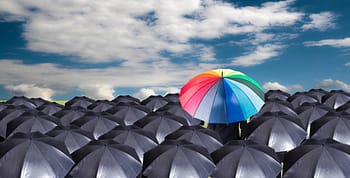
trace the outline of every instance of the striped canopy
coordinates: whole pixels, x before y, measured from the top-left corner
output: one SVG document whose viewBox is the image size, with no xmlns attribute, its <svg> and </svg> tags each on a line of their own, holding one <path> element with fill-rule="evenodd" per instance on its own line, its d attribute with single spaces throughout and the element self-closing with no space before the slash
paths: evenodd
<svg viewBox="0 0 350 178">
<path fill-rule="evenodd" d="M 264 93 L 260 85 L 253 79 L 240 72 L 228 69 L 217 69 L 215 70 L 210 70 L 196 76 L 186 83 L 181 89 L 179 99 L 183 108 L 194 117 L 210 123 L 232 123 L 246 120 L 247 119 L 258 112 L 264 103 Z"/>
</svg>

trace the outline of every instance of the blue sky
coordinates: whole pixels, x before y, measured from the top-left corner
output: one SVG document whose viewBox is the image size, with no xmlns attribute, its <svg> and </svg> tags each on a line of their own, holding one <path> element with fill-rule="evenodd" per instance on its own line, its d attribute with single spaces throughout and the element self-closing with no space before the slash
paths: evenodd
<svg viewBox="0 0 350 178">
<path fill-rule="evenodd" d="M 169 92 L 178 92 L 182 85 L 195 75 L 210 69 L 227 68 L 240 71 L 257 80 L 266 89 L 281 89 L 291 93 L 316 88 L 350 90 L 349 80 L 350 54 L 350 12 L 346 9 L 350 2 L 345 0 L 323 1 L 312 0 L 262 1 L 235 0 L 231 1 L 199 0 L 136 0 L 132 1 L 110 0 L 101 1 L 41 0 L 1 0 L 0 8 L 0 98 L 7 99 L 15 95 L 25 95 L 31 97 L 42 97 L 48 99 L 69 99 L 78 95 L 85 95 L 97 99 L 111 99 L 119 95 L 129 94 L 141 98 L 154 94 L 163 94 Z"/>
</svg>

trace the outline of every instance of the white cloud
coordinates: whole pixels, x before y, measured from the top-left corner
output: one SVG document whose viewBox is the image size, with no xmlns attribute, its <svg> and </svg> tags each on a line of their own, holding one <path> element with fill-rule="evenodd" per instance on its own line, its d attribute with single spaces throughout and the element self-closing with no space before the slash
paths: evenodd
<svg viewBox="0 0 350 178">
<path fill-rule="evenodd" d="M 56 92 L 52 89 L 44 87 L 37 86 L 34 84 L 20 84 L 18 85 L 6 85 L 5 88 L 8 91 L 14 94 L 15 95 L 23 95 L 29 97 L 40 97 L 47 100 L 51 100 L 51 98 Z"/>
<path fill-rule="evenodd" d="M 348 62 L 344 64 L 345 66 L 349 67 L 350 66 L 350 62 Z"/>
<path fill-rule="evenodd" d="M 112 85 L 104 84 L 84 84 L 78 86 L 79 90 L 83 91 L 85 94 L 86 95 L 92 98 L 97 99 L 106 99 L 110 100 L 114 98 L 115 97 L 114 95 L 115 91 Z"/>
<path fill-rule="evenodd" d="M 122 60 L 137 62 L 153 59 L 161 59 L 163 50 L 172 53 L 186 53 L 194 47 L 190 40 L 195 39 L 214 39 L 230 34 L 239 34 L 258 33 L 277 26 L 291 26 L 302 19 L 304 14 L 294 10 L 289 6 L 295 1 L 291 0 L 265 3 L 259 6 L 237 7 L 233 4 L 214 0 L 157 0 L 139 1 L 106 0 L 102 2 L 92 1 L 51 0 L 41 1 L 20 1 L 2 0 L 0 4 L 0 13 L 7 14 L 5 20 L 24 20 L 24 37 L 27 41 L 27 48 L 34 51 L 64 55 L 78 56 L 80 61 L 95 63 Z"/>
<path fill-rule="evenodd" d="M 311 41 L 305 42 L 303 43 L 307 46 L 330 46 L 339 48 L 342 47 L 350 47 L 350 37 L 346 37 L 348 38 L 338 39 L 329 39 L 317 41 Z"/>
<path fill-rule="evenodd" d="M 317 29 L 315 30 L 326 31 L 324 30 L 335 28 L 336 26 L 334 22 L 334 21 L 336 17 L 333 13 L 329 12 L 320 12 L 322 13 L 312 14 L 308 17 L 312 20 L 308 23 L 303 25 L 302 28 L 304 30 Z"/>
<path fill-rule="evenodd" d="M 279 55 L 280 51 L 284 46 L 271 44 L 264 44 L 266 45 L 256 47 L 255 51 L 254 51 L 243 56 L 236 57 L 233 61 L 232 64 L 236 66 L 251 66 L 260 64 L 271 58 Z"/>
<path fill-rule="evenodd" d="M 320 87 L 328 89 L 340 89 L 350 92 L 350 85 L 344 82 L 339 80 L 329 79 L 324 79 L 324 80 L 320 82 Z"/>
<path fill-rule="evenodd" d="M 202 49 L 201 47 L 200 56 L 200 60 L 204 62 L 215 61 L 215 53 L 213 48 L 211 47 L 203 47 Z"/>
<path fill-rule="evenodd" d="M 269 90 L 281 90 L 287 92 L 291 92 L 297 90 L 302 90 L 303 88 L 303 86 L 299 84 L 297 84 L 286 86 L 281 84 L 277 82 L 267 82 L 262 86 L 266 91 Z"/>
<path fill-rule="evenodd" d="M 133 94 L 133 96 L 140 99 L 141 100 L 143 100 L 152 95 L 161 95 L 171 93 L 179 93 L 180 91 L 180 89 L 176 87 L 152 87 L 150 88 L 141 88 L 137 93 Z"/>
</svg>

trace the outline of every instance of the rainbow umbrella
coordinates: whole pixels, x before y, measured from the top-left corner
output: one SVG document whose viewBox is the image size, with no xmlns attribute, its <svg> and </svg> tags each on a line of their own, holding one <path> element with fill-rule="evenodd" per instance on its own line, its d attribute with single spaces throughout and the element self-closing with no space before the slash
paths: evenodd
<svg viewBox="0 0 350 178">
<path fill-rule="evenodd" d="M 260 85 L 253 79 L 240 72 L 228 69 L 218 69 L 214 70 L 210 70 L 196 76 L 186 83 L 181 89 L 179 99 L 183 108 L 194 117 L 209 123 L 225 123 L 225 124 L 243 121 L 256 114 L 260 109 L 264 103 L 264 93 Z"/>
</svg>

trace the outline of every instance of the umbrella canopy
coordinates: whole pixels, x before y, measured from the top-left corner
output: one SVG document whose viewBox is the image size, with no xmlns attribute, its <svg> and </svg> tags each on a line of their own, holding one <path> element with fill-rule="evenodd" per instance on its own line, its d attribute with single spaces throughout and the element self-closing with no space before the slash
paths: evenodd
<svg viewBox="0 0 350 178">
<path fill-rule="evenodd" d="M 129 95 L 120 95 L 118 96 L 114 99 L 111 101 L 116 104 L 123 103 L 129 103 L 140 104 L 140 100 L 136 98 Z"/>
<path fill-rule="evenodd" d="M 123 178 L 133 178 L 137 177 L 140 173 L 142 169 L 142 165 L 134 149 L 129 146 L 118 143 L 112 140 L 100 140 L 96 141 L 92 141 L 92 142 L 73 153 L 72 156 L 76 164 L 73 168 L 69 174 L 71 177 L 78 178 L 110 178 L 114 177 Z"/>
<path fill-rule="evenodd" d="M 53 117 L 41 112 L 34 113 L 30 113 L 26 112 L 21 115 L 15 119 L 9 122 L 8 121 L 6 133 L 7 131 L 7 136 L 10 136 L 18 132 L 24 133 L 39 132 L 43 134 L 44 134 L 50 131 L 56 127 L 61 125 L 60 120 L 54 117 Z"/>
<path fill-rule="evenodd" d="M 350 101 L 348 101 L 348 102 L 344 104 L 336 109 L 337 112 L 342 112 L 350 114 Z"/>
<path fill-rule="evenodd" d="M 168 100 L 170 102 L 180 102 L 179 99 L 179 94 L 177 93 L 169 93 L 165 95 L 164 98 Z"/>
<path fill-rule="evenodd" d="M 13 105 L 21 105 L 31 109 L 35 109 L 37 106 L 28 98 L 24 96 L 15 96 L 13 97 L 6 102 L 7 103 Z"/>
<path fill-rule="evenodd" d="M 254 142 L 245 140 L 230 141 L 221 148 L 212 153 L 211 155 L 217 167 L 212 175 L 213 178 L 250 178 L 248 177 L 271 178 L 276 177 L 280 172 L 282 168 L 277 155 L 273 149 L 265 145 L 258 144 Z"/>
<path fill-rule="evenodd" d="M 213 163 L 209 153 L 204 147 L 190 143 L 190 142 L 183 140 L 178 141 L 174 140 L 166 140 L 161 144 L 149 151 L 145 153 L 144 158 L 143 170 L 142 175 L 148 178 L 182 178 L 186 177 L 195 178 L 207 178 L 212 172 L 215 168 L 215 164 Z"/>
<path fill-rule="evenodd" d="M 265 101 L 278 99 L 279 100 L 285 101 L 289 98 L 288 97 L 292 96 L 290 94 L 281 90 L 268 90 L 270 91 L 266 92 L 264 96 L 265 100 Z"/>
<path fill-rule="evenodd" d="M 293 105 L 294 108 L 296 108 L 300 106 L 304 103 L 316 103 L 318 102 L 317 98 L 314 98 L 314 97 L 307 94 L 307 92 L 296 92 L 296 93 L 289 97 L 287 100 L 289 102 Z"/>
<path fill-rule="evenodd" d="M 168 103 L 168 101 L 163 97 L 159 95 L 152 95 L 150 96 L 141 102 L 141 104 L 145 106 L 151 110 L 151 111 L 155 111 Z"/>
<path fill-rule="evenodd" d="M 52 115 L 60 119 L 61 122 L 63 126 L 68 126 L 74 121 L 85 115 L 88 111 L 85 109 L 81 107 L 69 107 L 65 108 L 60 111 L 59 111 Z"/>
<path fill-rule="evenodd" d="M 124 125 L 121 120 L 121 119 L 108 113 L 104 112 L 100 113 L 93 112 L 89 112 L 85 114 L 85 115 L 71 123 L 73 125 L 77 126 L 83 130 L 87 131 L 93 134 L 94 138 L 97 139 L 102 135 L 113 129 L 115 127 L 119 125 Z"/>
<path fill-rule="evenodd" d="M 55 138 L 55 139 L 63 142 L 67 148 L 70 154 L 84 146 L 94 139 L 91 133 L 83 130 L 75 126 L 59 126 L 54 129 L 46 134 L 47 135 Z"/>
<path fill-rule="evenodd" d="M 327 178 L 331 177 L 344 178 L 348 178 L 350 174 L 350 145 L 341 144 L 333 140 L 308 140 L 298 147 L 287 153 L 285 157 L 284 168 L 284 178 L 294 178 L 298 177 L 302 178 Z"/>
<path fill-rule="evenodd" d="M 253 119 L 265 113 L 266 112 L 282 112 L 293 117 L 295 117 L 299 118 L 299 115 L 295 112 L 294 108 L 289 102 L 275 99 L 273 100 L 266 101 L 266 102 L 262 107 L 258 114 L 251 118 Z"/>
<path fill-rule="evenodd" d="M 181 88 L 181 90 L 179 98 L 184 109 L 194 117 L 210 123 L 230 123 L 242 121 L 247 119 L 258 112 L 264 103 L 264 93 L 260 85 L 256 81 L 242 73 L 237 71 L 226 69 L 218 69 L 216 70 L 211 70 L 198 75 L 193 78 Z"/>
<path fill-rule="evenodd" d="M 27 134 L 19 133 L 15 134 L 0 144 L 0 173 L 1 177 L 5 177 L 32 178 L 48 178 L 46 177 L 64 178 L 74 164 L 66 148 L 63 143 L 52 138 L 36 132 L 28 135 Z"/>
<path fill-rule="evenodd" d="M 87 107 L 87 109 L 97 112 L 102 112 L 107 110 L 113 107 L 114 105 L 115 107 L 115 103 L 111 102 L 107 100 L 98 100 L 96 101 Z"/>
<path fill-rule="evenodd" d="M 135 125 L 151 132 L 156 135 L 156 137 L 159 143 L 161 143 L 167 135 L 173 132 L 182 126 L 187 125 L 187 121 L 183 118 L 174 115 L 170 113 L 164 112 L 161 113 L 155 112 L 149 114 L 145 117 L 141 119 L 134 123 L 134 125 Z"/>
<path fill-rule="evenodd" d="M 83 108 L 87 108 L 88 106 L 94 102 L 94 100 L 85 96 L 77 96 L 73 98 L 67 102 L 65 104 L 66 107 L 75 107 L 79 106 Z"/>
<path fill-rule="evenodd" d="M 151 110 L 144 106 L 138 104 L 132 103 L 120 103 L 115 106 L 107 110 L 106 112 L 108 112 L 115 116 L 122 118 L 123 121 L 125 125 L 131 125 L 135 122 L 144 117 L 149 113 L 151 112 Z"/>
<path fill-rule="evenodd" d="M 347 103 L 349 100 L 350 102 L 350 93 L 340 90 L 332 90 L 327 94 L 322 97 L 322 103 L 326 105 L 335 109 L 336 109 Z"/>
<path fill-rule="evenodd" d="M 46 103 L 36 108 L 37 110 L 42 112 L 48 115 L 52 115 L 61 110 L 65 107 L 57 103 L 53 102 L 52 103 L 50 102 L 48 103 Z"/>
<path fill-rule="evenodd" d="M 197 125 L 198 126 L 183 126 L 179 128 L 179 129 L 165 137 L 166 140 L 186 140 L 194 144 L 196 144 L 205 147 L 209 152 L 210 153 L 214 151 L 223 146 L 219 135 L 214 131 Z"/>
<path fill-rule="evenodd" d="M 310 124 L 316 120 L 317 120 L 323 116 L 330 112 L 334 112 L 335 111 L 331 108 L 320 103 L 305 103 L 299 107 L 295 110 L 298 115 L 299 115 L 304 126 L 307 129 L 308 137 L 310 133 Z"/>
<path fill-rule="evenodd" d="M 258 143 L 267 145 L 274 149 L 277 152 L 283 152 L 288 151 L 296 147 L 301 144 L 301 142 L 305 139 L 307 134 L 305 128 L 304 130 L 303 125 L 299 119 L 288 115 L 281 112 L 267 112 L 262 115 L 254 119 L 248 123 L 248 135 L 247 139 L 251 140 Z"/>
<path fill-rule="evenodd" d="M 30 101 L 36 105 L 38 107 L 46 103 L 48 103 L 50 102 L 46 100 L 41 98 L 30 98 Z"/>
<path fill-rule="evenodd" d="M 145 152 L 150 150 L 158 145 L 158 142 L 155 136 L 152 132 L 142 129 L 139 127 L 132 125 L 130 126 L 118 126 L 109 132 L 103 135 L 99 138 L 100 140 L 107 139 L 111 139 L 119 143 L 124 144 L 130 146 L 135 149 L 136 152 L 142 163 L 143 159 L 143 156 Z"/>
<path fill-rule="evenodd" d="M 319 119 L 315 121 L 311 124 L 311 132 L 310 134 L 312 139 L 324 139 L 331 138 L 338 142 L 350 145 L 350 116 L 349 114 L 341 113 L 336 113 L 332 112 L 334 113 L 329 113 Z"/>
<path fill-rule="evenodd" d="M 27 108 L 28 107 L 22 106 L 10 105 L 5 109 L 0 112 L 0 136 L 4 137 L 8 136 L 6 135 L 7 131 L 7 124 L 11 121 L 17 118 L 21 115 L 26 112 L 29 113 L 33 113 L 37 112 L 36 110 Z"/>
<path fill-rule="evenodd" d="M 157 112 L 168 112 L 175 115 L 186 119 L 189 125 L 199 125 L 201 122 L 201 120 L 194 118 L 186 111 L 184 110 L 179 102 L 169 102 L 169 103 L 162 107 L 157 110 Z"/>
<path fill-rule="evenodd" d="M 322 102 L 322 97 L 328 93 L 328 92 L 322 89 L 311 89 L 306 93 L 309 95 L 317 99 L 319 101 L 317 102 Z"/>
</svg>

